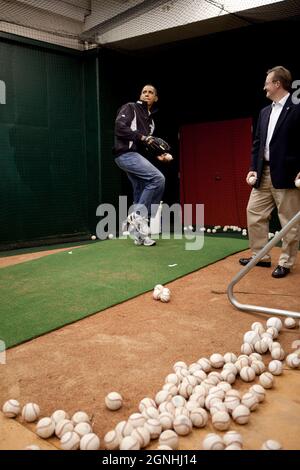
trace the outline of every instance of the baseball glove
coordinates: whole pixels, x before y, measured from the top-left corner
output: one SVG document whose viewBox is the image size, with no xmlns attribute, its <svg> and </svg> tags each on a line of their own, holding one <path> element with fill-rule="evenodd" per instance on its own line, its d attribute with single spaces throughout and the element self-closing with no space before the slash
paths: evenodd
<svg viewBox="0 0 300 470">
<path fill-rule="evenodd" d="M 146 147 L 157 155 L 161 155 L 170 151 L 170 146 L 167 142 L 160 138 L 152 136 L 148 136 L 143 142 L 145 143 Z"/>
</svg>

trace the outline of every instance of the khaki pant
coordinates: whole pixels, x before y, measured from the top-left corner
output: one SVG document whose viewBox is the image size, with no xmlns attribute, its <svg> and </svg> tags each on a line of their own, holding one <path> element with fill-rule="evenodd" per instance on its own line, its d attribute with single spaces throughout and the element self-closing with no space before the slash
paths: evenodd
<svg viewBox="0 0 300 470">
<path fill-rule="evenodd" d="M 276 189 L 272 186 L 270 174 L 270 169 L 267 165 L 264 169 L 261 183 L 259 189 L 252 189 L 247 207 L 247 217 L 249 241 L 253 256 L 259 252 L 268 242 L 269 227 L 269 223 L 272 211 L 276 206 L 278 211 L 278 216 L 282 227 L 286 225 L 300 210 L 300 190 L 296 188 L 294 189 Z M 299 247 L 300 231 L 300 223 L 293 226 L 290 230 L 284 237 L 282 243 L 282 250 L 278 264 L 291 269 L 295 263 Z M 262 259 L 267 261 L 271 259 L 268 254 Z"/>
</svg>

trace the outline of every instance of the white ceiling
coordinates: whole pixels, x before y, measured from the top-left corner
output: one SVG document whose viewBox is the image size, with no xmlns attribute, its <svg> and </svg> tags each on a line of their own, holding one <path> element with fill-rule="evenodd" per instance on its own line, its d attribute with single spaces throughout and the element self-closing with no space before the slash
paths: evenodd
<svg viewBox="0 0 300 470">
<path fill-rule="evenodd" d="M 300 15 L 300 0 L 163 0 L 0 0 L 0 31 L 28 37 L 77 49 L 83 49 L 92 47 L 101 46 L 131 50 L 154 46 L 180 40 L 241 27 L 251 24 L 290 18 Z"/>
</svg>

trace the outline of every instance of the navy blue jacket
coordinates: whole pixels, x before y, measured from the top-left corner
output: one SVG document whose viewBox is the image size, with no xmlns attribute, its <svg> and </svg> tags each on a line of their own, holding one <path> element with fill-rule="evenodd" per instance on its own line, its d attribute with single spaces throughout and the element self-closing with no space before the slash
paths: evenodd
<svg viewBox="0 0 300 470">
<path fill-rule="evenodd" d="M 141 143 L 142 136 L 152 135 L 155 127 L 153 119 L 153 115 L 157 110 L 152 111 L 149 115 L 148 110 L 147 103 L 139 100 L 140 101 L 127 103 L 121 107 L 117 114 L 115 125 L 115 138 L 114 153 L 116 157 L 122 154 L 130 151 L 134 152 L 138 152 L 147 157 L 147 153 L 145 145 Z"/>
<path fill-rule="evenodd" d="M 282 110 L 275 127 L 269 148 L 270 152 L 270 171 L 273 188 L 282 189 L 295 188 L 294 181 L 296 176 L 300 170 L 300 105 L 293 103 L 290 95 Z M 250 170 L 257 172 L 257 181 L 254 187 L 259 188 L 262 175 L 264 160 L 264 152 L 267 135 L 268 126 L 272 105 L 269 105 L 261 110 L 257 125 L 255 137 L 253 143 Z"/>
</svg>

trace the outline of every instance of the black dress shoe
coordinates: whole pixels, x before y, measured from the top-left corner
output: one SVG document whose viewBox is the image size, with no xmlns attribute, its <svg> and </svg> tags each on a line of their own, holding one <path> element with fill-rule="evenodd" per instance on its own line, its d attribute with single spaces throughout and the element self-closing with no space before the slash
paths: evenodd
<svg viewBox="0 0 300 470">
<path fill-rule="evenodd" d="M 290 269 L 283 266 L 278 265 L 272 273 L 272 277 L 276 278 L 280 278 L 284 277 L 290 273 Z"/>
<path fill-rule="evenodd" d="M 260 261 L 255 265 L 258 266 L 263 267 L 267 267 L 267 268 L 271 267 L 271 261 Z M 239 263 L 244 266 L 248 264 L 253 258 L 249 257 L 251 258 L 243 258 L 239 259 Z"/>
</svg>

